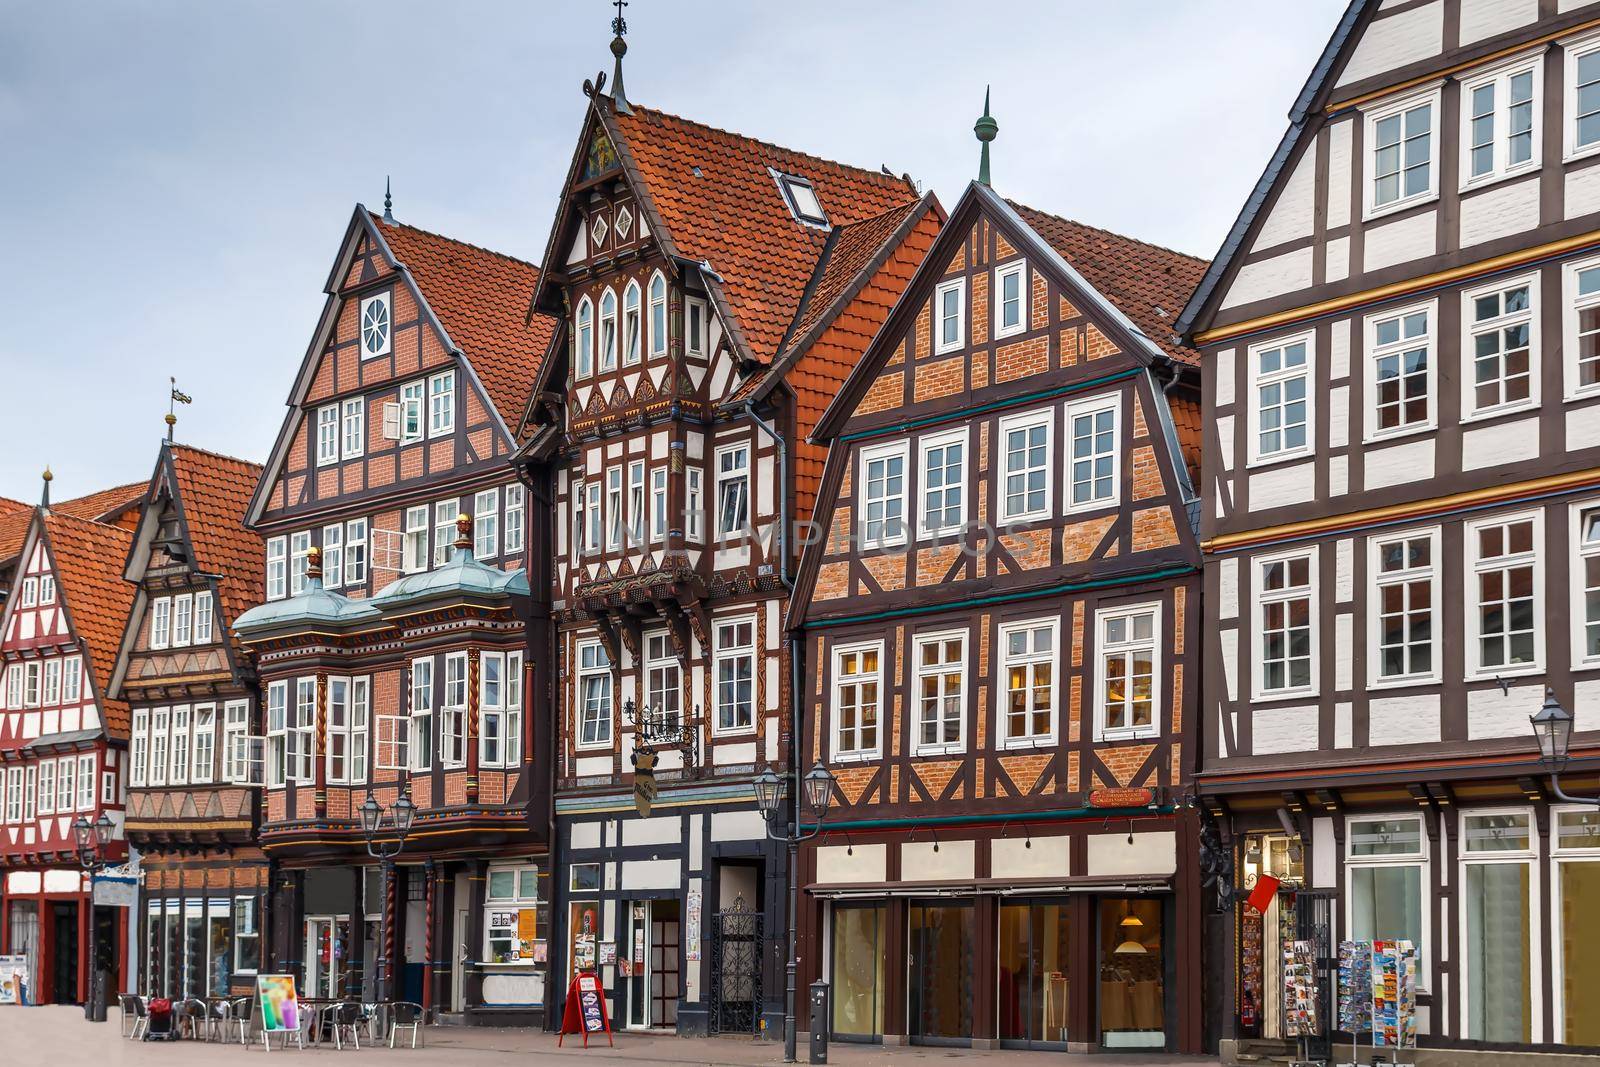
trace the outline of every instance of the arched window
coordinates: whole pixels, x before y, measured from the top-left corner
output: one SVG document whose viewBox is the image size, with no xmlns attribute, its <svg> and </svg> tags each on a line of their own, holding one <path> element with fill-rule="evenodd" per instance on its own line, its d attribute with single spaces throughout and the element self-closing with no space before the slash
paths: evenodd
<svg viewBox="0 0 1600 1067">
<path fill-rule="evenodd" d="M 600 338 L 599 371 L 615 370 L 617 363 L 617 299 L 614 290 L 608 288 L 603 295 L 600 306 Z"/>
<path fill-rule="evenodd" d="M 652 278 L 650 285 L 650 349 L 652 356 L 665 354 L 668 346 L 667 308 L 667 283 L 662 273 L 658 270 Z"/>
<path fill-rule="evenodd" d="M 623 362 L 629 365 L 636 364 L 641 360 L 642 348 L 641 290 L 637 281 L 630 281 L 624 293 L 623 310 L 623 335 L 624 339 Z"/>
<path fill-rule="evenodd" d="M 574 376 L 578 378 L 587 377 L 592 371 L 593 345 L 593 311 L 592 304 L 588 297 L 583 297 L 579 304 L 576 317 L 575 346 L 575 367 Z"/>
</svg>

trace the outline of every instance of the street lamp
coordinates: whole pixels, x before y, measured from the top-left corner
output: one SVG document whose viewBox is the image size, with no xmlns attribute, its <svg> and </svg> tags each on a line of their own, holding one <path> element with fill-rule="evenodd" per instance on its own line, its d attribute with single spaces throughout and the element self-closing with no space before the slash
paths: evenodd
<svg viewBox="0 0 1600 1067">
<path fill-rule="evenodd" d="M 755 777 L 753 786 L 758 807 L 767 822 L 767 834 L 770 839 L 782 841 L 787 844 L 789 879 L 788 956 L 786 970 L 785 1035 L 785 1063 L 796 1063 L 796 1044 L 795 995 L 796 991 L 798 884 L 797 850 L 800 842 L 817 836 L 831 804 L 835 782 L 834 776 L 818 762 L 803 780 L 803 792 L 807 806 L 814 812 L 817 825 L 810 833 L 801 832 L 799 798 L 802 792 L 797 767 L 795 773 L 796 787 L 792 792 L 786 788 L 787 782 L 768 767 Z M 793 796 L 792 820 L 783 809 L 783 801 Z M 783 826 L 782 833 L 774 831 L 775 823 Z"/>
<path fill-rule="evenodd" d="M 391 808 L 380 805 L 369 786 L 364 801 L 358 810 L 369 856 L 380 861 L 383 878 L 377 965 L 376 1001 L 380 1006 L 386 1003 L 388 972 L 387 944 L 391 885 L 394 874 L 394 859 L 403 850 L 405 838 L 411 829 L 416 807 L 407 793 L 402 794 Z M 391 833 L 380 839 L 386 823 Z"/>
<path fill-rule="evenodd" d="M 1540 749 L 1540 763 L 1550 771 L 1553 794 L 1563 802 L 1600 806 L 1600 798 L 1580 798 L 1570 796 L 1563 791 L 1559 783 L 1559 774 L 1567 766 L 1574 715 L 1561 705 L 1551 688 L 1547 688 L 1543 706 L 1529 719 Z"/>
<path fill-rule="evenodd" d="M 108 815 L 103 812 L 92 824 L 86 816 L 80 816 L 73 825 L 77 848 L 77 859 L 80 866 L 89 877 L 88 910 L 89 944 L 89 990 L 84 1009 L 86 1021 L 105 1022 L 103 987 L 103 974 L 99 964 L 94 897 L 94 875 L 107 866 L 105 852 L 111 842 L 114 826 Z"/>
</svg>

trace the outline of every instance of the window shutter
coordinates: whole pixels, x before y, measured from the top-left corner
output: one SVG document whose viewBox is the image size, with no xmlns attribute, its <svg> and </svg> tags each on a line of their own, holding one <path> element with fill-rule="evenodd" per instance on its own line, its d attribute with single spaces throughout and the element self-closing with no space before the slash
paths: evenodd
<svg viewBox="0 0 1600 1067">
<path fill-rule="evenodd" d="M 385 440 L 399 440 L 401 436 L 401 405 L 396 402 L 387 402 L 383 404 L 382 415 L 383 420 L 382 435 Z"/>
</svg>

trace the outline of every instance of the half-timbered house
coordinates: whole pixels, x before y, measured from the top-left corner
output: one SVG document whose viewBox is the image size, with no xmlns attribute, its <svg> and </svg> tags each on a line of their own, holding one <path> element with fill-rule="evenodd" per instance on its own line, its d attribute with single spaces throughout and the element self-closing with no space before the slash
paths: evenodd
<svg viewBox="0 0 1600 1067">
<path fill-rule="evenodd" d="M 236 740 L 260 732 L 254 671 L 230 628 L 235 618 L 263 597 L 264 563 L 261 540 L 244 527 L 245 510 L 262 472 L 259 465 L 168 441 L 162 443 L 123 572 L 136 591 L 109 686 L 112 697 L 129 705 L 126 839 L 141 855 L 142 887 L 138 906 L 139 992 L 176 998 L 250 993 L 260 964 L 268 864 L 256 841 L 257 791 L 235 777 L 225 755 Z"/>
<path fill-rule="evenodd" d="M 969 186 L 910 286 L 815 432 L 830 448 L 790 621 L 805 645 L 803 763 L 828 765 L 838 781 L 835 805 L 800 859 L 804 978 L 830 981 L 832 1035 L 843 1040 L 971 1044 L 977 1047 L 1196 1049 L 1199 1045 L 1198 928 L 1193 838 L 1178 804 L 1195 762 L 1199 550 L 1190 520 L 1198 441 L 1198 376 L 1194 353 L 1174 343 L 1169 322 L 1203 267 L 1192 258 L 1010 203 L 978 181 Z"/>
<path fill-rule="evenodd" d="M 835 163 L 593 92 L 548 246 L 534 309 L 560 318 L 562 334 L 531 398 L 523 462 L 555 503 L 555 582 L 550 591 L 561 676 L 555 826 L 563 858 L 552 965 L 561 974 L 598 969 L 621 1026 L 696 1032 L 781 1031 L 785 860 L 757 809 L 751 779 L 762 768 L 789 766 L 793 658 L 784 638 L 783 618 L 798 552 L 793 529 L 809 517 L 824 453 L 805 439 L 932 239 L 941 212 L 909 179 Z"/>
<path fill-rule="evenodd" d="M 1294 1033 L 1283 1011 L 1281 943 L 1298 938 L 1411 940 L 1419 950 L 1419 1031 L 1435 1062 L 1464 1063 L 1561 1045 L 1600 1049 L 1600 969 L 1590 916 L 1600 913 L 1600 830 L 1593 808 L 1554 803 L 1529 724 L 1549 686 L 1576 715 L 1574 787 L 1593 793 L 1600 756 L 1600 304 L 1600 4 L 1501 0 L 1351 2 L 1290 113 L 1290 126 L 1179 326 L 1204 351 L 1206 437 L 1203 482 L 1207 612 L 1201 797 L 1238 885 L 1283 882 L 1264 914 L 1225 895 L 1217 944 L 1218 1009 L 1231 1042 L 1278 1041 Z"/>
<path fill-rule="evenodd" d="M 57 512 L 49 507 L 47 481 L 45 503 L 33 510 L 15 565 L 14 587 L 0 616 L 0 770 L 5 777 L 0 816 L 0 874 L 4 880 L 3 912 L 0 916 L 0 951 L 27 956 L 31 1003 L 82 1003 L 90 996 L 90 941 L 97 943 L 100 967 L 109 975 L 104 990 L 115 991 L 128 971 L 129 915 L 136 890 L 126 868 L 129 853 L 122 831 L 128 722 L 127 705 L 109 695 L 109 681 L 133 589 L 120 576 L 131 538 L 122 528 Z M 75 822 L 96 822 L 104 813 L 116 826 L 104 857 L 111 866 L 91 880 L 79 866 Z"/>
<path fill-rule="evenodd" d="M 275 865 L 270 923 L 273 966 L 296 972 L 312 995 L 377 990 L 473 1021 L 538 1021 L 543 1010 L 549 891 L 547 753 L 538 739 L 543 705 L 527 697 L 550 690 L 543 661 L 529 654 L 529 587 L 523 559 L 548 560 L 546 514 L 509 466 L 515 424 L 552 333 L 548 319 L 525 316 L 538 271 L 522 261 L 418 229 L 356 208 L 329 277 L 325 309 L 290 396 L 288 414 L 249 509 L 248 524 L 265 539 L 264 599 L 234 623 L 260 677 L 264 730 L 245 758 L 264 773 L 260 844 Z M 404 794 L 416 805 L 416 819 L 390 879 L 370 853 L 357 811 L 368 796 L 391 810 Z"/>
</svg>

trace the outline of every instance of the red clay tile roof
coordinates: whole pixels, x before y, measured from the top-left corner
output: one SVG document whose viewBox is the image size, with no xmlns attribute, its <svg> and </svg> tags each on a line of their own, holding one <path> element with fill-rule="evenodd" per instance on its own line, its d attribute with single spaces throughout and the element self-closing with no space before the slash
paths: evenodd
<svg viewBox="0 0 1600 1067">
<path fill-rule="evenodd" d="M 514 430 L 526 406 L 532 385 L 555 330 L 555 319 L 538 313 L 528 320 L 526 312 L 539 275 L 538 267 L 522 260 L 404 224 L 387 222 L 367 213 L 398 261 L 409 270 L 420 290 L 453 342 L 463 350 L 505 423 Z"/>
<path fill-rule="evenodd" d="M 1202 408 L 1198 396 L 1184 393 L 1180 388 L 1168 394 L 1168 401 L 1184 462 L 1189 472 L 1191 484 L 1198 493 L 1200 482 L 1202 443 Z"/>
<path fill-rule="evenodd" d="M 124 565 L 132 543 L 131 534 L 121 528 L 47 509 L 41 513 L 62 598 L 76 634 L 86 645 L 86 658 L 95 693 L 101 696 L 108 734 L 126 739 L 128 728 L 128 711 L 126 703 L 106 699 L 103 695 L 117 661 L 121 640 L 134 598 L 134 586 L 124 579 Z"/>
<path fill-rule="evenodd" d="M 1199 353 L 1176 342 L 1173 333 L 1175 320 L 1207 268 L 1206 260 L 1052 215 L 1008 200 L 1024 221 L 1069 262 L 1090 284 L 1125 314 L 1149 339 L 1173 359 L 1198 367 Z"/>
<path fill-rule="evenodd" d="M 147 483 L 140 482 L 116 487 L 52 504 L 53 511 L 75 517 L 107 522 L 129 529 L 137 520 L 137 507 L 147 487 Z M 34 514 L 32 506 L 24 505 L 21 511 L 8 510 L 0 511 L 0 568 L 11 563 L 21 550 Z"/>
<path fill-rule="evenodd" d="M 197 570 L 219 576 L 222 624 L 231 635 L 233 619 L 265 599 L 264 580 L 265 557 L 263 540 L 243 526 L 248 503 L 264 469 L 259 465 L 184 445 L 172 445 L 171 452 L 179 494 Z"/>
<path fill-rule="evenodd" d="M 653 208 L 679 256 L 707 263 L 722 279 L 722 291 L 753 358 L 771 362 L 796 316 L 827 240 L 829 231 L 797 223 L 769 169 L 809 179 L 832 226 L 839 227 L 870 219 L 917 199 L 918 193 L 909 180 L 837 163 L 636 105 L 627 115 L 603 107 L 605 119 L 617 133 L 617 147 L 642 181 L 641 199 Z"/>
<path fill-rule="evenodd" d="M 7 498 L 0 497 L 0 516 L 11 514 L 21 511 L 28 511 L 31 506 L 23 502 Z"/>
</svg>

